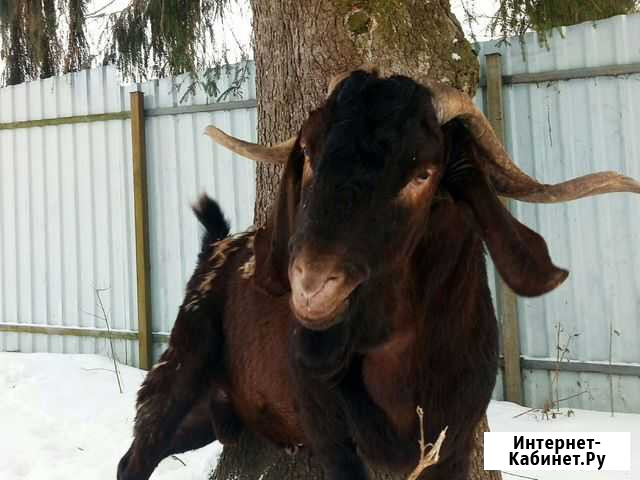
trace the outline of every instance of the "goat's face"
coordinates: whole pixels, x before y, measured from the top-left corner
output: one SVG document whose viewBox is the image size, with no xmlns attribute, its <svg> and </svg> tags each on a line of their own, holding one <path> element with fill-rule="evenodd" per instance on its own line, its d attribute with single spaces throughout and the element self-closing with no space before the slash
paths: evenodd
<svg viewBox="0 0 640 480">
<path fill-rule="evenodd" d="M 343 76 L 322 107 L 311 114 L 297 137 L 270 148 L 230 137 L 212 126 L 206 130 L 209 135 L 235 152 L 258 161 L 286 164 L 274 213 L 265 227 L 255 235 L 255 283 L 275 296 L 291 292 L 291 305 L 299 321 L 309 329 L 324 330 L 348 315 L 340 315 L 371 279 L 392 273 L 407 260 L 426 231 L 432 204 L 439 191 L 448 197 L 447 208 L 464 208 L 471 226 L 483 240 L 505 282 L 519 295 L 536 296 L 554 289 L 569 273 L 552 265 L 544 239 L 511 216 L 496 194 L 531 202 L 560 202 L 602 193 L 628 191 L 640 193 L 640 183 L 613 172 L 595 173 L 556 185 L 543 185 L 522 172 L 511 160 L 487 120 L 469 97 L 450 87 L 432 81 L 423 86 L 406 77 L 379 78 L 375 73 L 357 71 Z"/>
<path fill-rule="evenodd" d="M 300 195 L 289 245 L 290 251 L 288 273 L 291 289 L 291 303 L 298 320 L 309 329 L 326 329 L 342 317 L 340 313 L 348 306 L 353 295 L 357 295 L 358 287 L 371 277 L 392 272 L 395 266 L 405 262 L 426 227 L 429 209 L 438 188 L 443 168 L 443 137 L 427 89 L 405 77 L 379 78 L 363 73 L 350 76 L 328 99 L 324 106 L 312 113 L 301 129 L 293 160 L 301 166 Z"/>
</svg>

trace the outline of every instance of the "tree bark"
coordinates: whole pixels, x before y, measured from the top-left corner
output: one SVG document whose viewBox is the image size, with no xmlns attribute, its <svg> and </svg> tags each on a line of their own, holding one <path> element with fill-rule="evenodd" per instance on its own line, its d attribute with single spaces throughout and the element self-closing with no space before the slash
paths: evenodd
<svg viewBox="0 0 640 480">
<path fill-rule="evenodd" d="M 209 480 L 322 480 L 326 478 L 321 468 L 314 460 L 308 449 L 301 448 L 296 452 L 290 452 L 278 447 L 246 430 L 244 430 L 237 445 L 224 447 L 223 451 L 216 468 Z M 483 433 L 490 430 L 484 417 L 476 429 L 476 447 L 473 454 L 470 480 L 501 480 L 501 471 L 484 471 L 483 466 Z M 369 466 L 369 470 L 372 480 L 405 480 L 405 476 L 396 474 Z"/>
<path fill-rule="evenodd" d="M 252 0 L 255 62 L 257 71 L 258 114 L 258 138 L 260 142 L 277 143 L 295 134 L 309 113 L 323 102 L 329 80 L 336 74 L 355 68 L 365 63 L 375 64 L 383 74 L 396 73 L 407 75 L 417 80 L 428 78 L 436 79 L 458 87 L 470 94 L 474 94 L 478 79 L 478 61 L 457 20 L 450 10 L 449 0 L 416 1 L 412 0 L 370 0 L 366 1 L 344 0 Z M 281 169 L 270 165 L 259 165 L 257 173 L 257 196 L 255 210 L 256 225 L 264 223 L 276 192 Z"/>
<path fill-rule="evenodd" d="M 258 140 L 263 143 L 277 143 L 295 134 L 309 113 L 323 101 L 329 80 L 335 75 L 367 63 L 376 65 L 382 74 L 398 73 L 407 75 L 417 80 L 431 78 L 456 86 L 470 94 L 474 94 L 478 79 L 478 62 L 458 22 L 451 12 L 449 0 L 416 1 L 412 0 L 251 0 L 253 15 L 254 47 L 257 73 L 258 113 Z M 301 448 L 295 455 L 291 455 L 248 432 L 244 432 L 238 445 L 225 448 L 211 480 L 273 480 L 324 479 L 324 475 L 307 450 Z M 255 208 L 255 224 L 260 225 L 265 222 L 277 191 L 281 170 L 273 165 L 259 164 L 257 170 L 257 196 Z M 489 428 L 484 420 L 477 428 L 478 447 L 474 453 L 472 480 L 499 480 L 500 472 L 485 472 L 482 468 L 482 433 Z M 379 470 L 370 470 L 374 480 L 400 480 L 400 477 Z"/>
</svg>

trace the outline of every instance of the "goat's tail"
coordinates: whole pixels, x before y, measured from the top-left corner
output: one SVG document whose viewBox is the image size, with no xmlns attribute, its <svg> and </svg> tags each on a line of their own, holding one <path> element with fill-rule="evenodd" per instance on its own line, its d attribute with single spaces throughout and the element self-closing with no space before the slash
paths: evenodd
<svg viewBox="0 0 640 480">
<path fill-rule="evenodd" d="M 204 193 L 192 207 L 194 213 L 206 230 L 205 239 L 209 244 L 220 240 L 227 236 L 230 228 L 218 203 Z"/>
</svg>

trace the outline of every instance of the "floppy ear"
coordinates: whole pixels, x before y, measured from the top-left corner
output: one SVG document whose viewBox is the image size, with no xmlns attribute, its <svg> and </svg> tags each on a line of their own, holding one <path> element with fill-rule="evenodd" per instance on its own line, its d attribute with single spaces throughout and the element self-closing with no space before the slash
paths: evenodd
<svg viewBox="0 0 640 480">
<path fill-rule="evenodd" d="M 288 292 L 290 288 L 288 277 L 289 252 L 288 245 L 292 233 L 300 197 L 301 182 L 304 163 L 304 157 L 297 139 L 287 162 L 280 182 L 278 195 L 271 212 L 270 217 L 265 227 L 257 230 L 254 245 L 254 250 L 256 263 L 255 278 L 257 285 L 273 295 L 281 295 Z"/>
<path fill-rule="evenodd" d="M 473 160 L 481 154 L 463 127 L 457 127 L 452 137 L 451 151 L 443 182 L 455 200 L 465 203 L 472 213 L 473 221 L 477 227 L 490 253 L 496 267 L 504 280 L 515 293 L 524 296 L 537 296 L 549 292 L 561 284 L 568 277 L 568 271 L 557 267 L 552 263 L 544 238 L 518 221 L 500 201 L 486 174 L 478 167 L 479 163 Z"/>
</svg>

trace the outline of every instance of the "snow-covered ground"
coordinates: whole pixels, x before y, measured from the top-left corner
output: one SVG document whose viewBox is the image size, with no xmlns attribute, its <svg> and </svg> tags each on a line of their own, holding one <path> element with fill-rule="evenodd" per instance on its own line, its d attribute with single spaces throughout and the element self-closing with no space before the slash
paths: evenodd
<svg viewBox="0 0 640 480">
<path fill-rule="evenodd" d="M 640 480 L 640 415 L 616 413 L 612 418 L 610 413 L 575 409 L 572 416 L 562 415 L 558 416 L 554 419 L 543 419 L 539 413 L 532 413 L 513 418 L 529 409 L 507 402 L 492 402 L 488 410 L 489 423 L 492 431 L 521 432 L 631 432 L 631 471 L 623 471 L 593 472 L 550 471 L 544 472 L 537 471 L 528 472 L 520 471 L 503 474 L 503 480 L 521 480 L 522 475 L 526 479 L 545 480 Z M 566 413 L 568 409 L 560 409 Z"/>
<path fill-rule="evenodd" d="M 115 480 L 117 462 L 130 445 L 135 408 L 135 395 L 146 372 L 126 366 L 118 366 L 122 375 L 124 394 L 119 393 L 112 362 L 105 357 L 90 355 L 0 353 L 0 480 Z M 219 455 L 220 445 L 216 443 L 194 452 L 177 456 L 186 466 L 172 458 L 165 459 L 153 475 L 153 480 L 206 480 L 208 471 Z"/>
<path fill-rule="evenodd" d="M 74 477 L 89 480 L 114 480 L 117 461 L 130 444 L 134 410 L 135 394 L 144 376 L 143 371 L 124 366 L 120 366 L 125 392 L 119 393 L 112 363 L 107 358 L 91 355 L 72 355 L 0 353 L 0 480 L 67 480 Z M 540 480 L 640 480 L 640 456 L 633 452 L 640 453 L 640 415 L 616 414 L 613 418 L 607 413 L 576 410 L 572 417 L 561 416 L 552 420 L 542 420 L 539 415 L 530 414 L 512 418 L 524 411 L 522 407 L 507 402 L 492 402 L 489 411 L 490 428 L 495 431 L 632 431 L 632 469 L 628 472 L 515 472 L 517 477 L 506 473 L 503 480 L 518 480 L 523 477 Z M 204 480 L 219 456 L 220 446 L 216 443 L 200 450 L 165 460 L 153 475 L 153 480 Z"/>
</svg>

